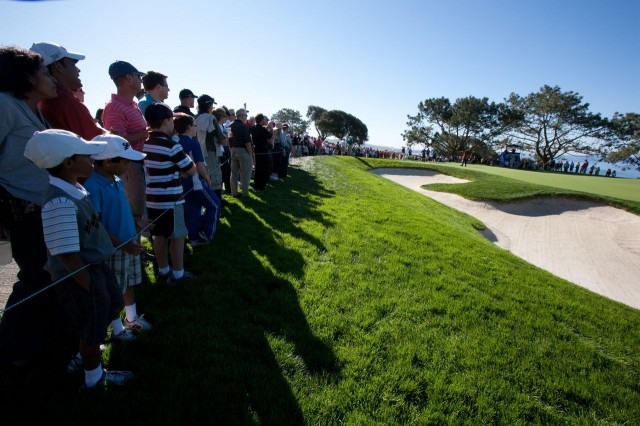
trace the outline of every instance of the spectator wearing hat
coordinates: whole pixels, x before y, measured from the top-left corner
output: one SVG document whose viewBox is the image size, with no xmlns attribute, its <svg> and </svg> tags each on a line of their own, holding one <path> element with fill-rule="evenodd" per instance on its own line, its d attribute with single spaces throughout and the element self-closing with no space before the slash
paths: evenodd
<svg viewBox="0 0 640 426">
<path fill-rule="evenodd" d="M 155 103 L 148 106 L 145 112 L 145 117 L 151 129 L 149 137 L 144 146 L 144 151 L 147 155 L 144 161 L 148 177 L 146 192 L 146 199 L 149 219 L 154 221 L 154 226 L 151 230 L 159 274 L 159 278 L 169 283 L 177 283 L 186 279 L 192 279 L 193 275 L 184 270 L 184 240 L 188 233 L 185 223 L 182 194 L 183 190 L 180 179 L 181 175 L 193 176 L 197 173 L 194 163 L 184 152 L 180 144 L 172 140 L 171 136 L 174 132 L 173 113 L 169 106 L 161 103 Z M 173 271 L 169 265 L 169 248 L 171 252 Z"/>
<path fill-rule="evenodd" d="M 194 108 L 196 96 L 190 89 L 184 89 L 179 92 L 179 97 L 181 105 L 175 107 L 173 111 L 176 113 L 184 113 L 194 117 L 196 116 L 191 112 L 191 108 Z"/>
<path fill-rule="evenodd" d="M 115 253 L 108 259 L 107 264 L 113 270 L 121 291 L 124 303 L 125 311 L 124 329 L 120 317 L 113 319 L 112 324 L 115 336 L 119 336 L 126 328 L 137 332 L 148 330 L 152 328 L 149 322 L 145 320 L 143 315 L 138 315 L 135 299 L 134 287 L 142 283 L 142 273 L 140 255 L 144 250 L 139 241 L 133 216 L 119 175 L 124 174 L 132 161 L 142 161 L 146 155 L 132 149 L 127 141 L 120 136 L 107 134 L 94 138 L 93 142 L 107 142 L 106 150 L 93 156 L 94 164 L 94 171 L 83 185 L 89 192 L 89 197 L 96 211 L 114 246 L 118 247 L 126 243 L 123 247 L 117 249 Z"/>
<path fill-rule="evenodd" d="M 148 135 L 146 122 L 134 99 L 137 93 L 141 90 L 143 73 L 139 72 L 133 65 L 124 61 L 116 61 L 109 66 L 109 74 L 116 86 L 117 94 L 112 94 L 110 101 L 106 103 L 102 117 L 105 128 L 111 132 L 125 138 L 136 151 L 142 152 L 145 141 Z M 145 176 L 142 162 L 132 162 L 126 172 L 121 176 L 134 218 L 139 222 L 145 215 Z"/>
<path fill-rule="evenodd" d="M 231 169 L 231 192 L 234 197 L 238 197 L 238 181 L 240 181 L 242 188 L 242 197 L 245 198 L 249 196 L 249 186 L 253 162 L 253 147 L 250 132 L 245 123 L 247 120 L 247 111 L 239 108 L 236 112 L 236 120 L 230 125 Z"/>
<path fill-rule="evenodd" d="M 216 101 L 210 96 L 205 94 L 198 98 L 198 113 L 196 117 L 197 138 L 202 150 L 209 175 L 211 183 L 211 188 L 221 199 L 222 177 L 222 173 L 219 158 L 221 146 L 227 143 L 226 138 L 216 118 L 213 114 L 213 107 Z"/>
<path fill-rule="evenodd" d="M 43 57 L 45 65 L 57 82 L 57 98 L 43 100 L 40 106 L 45 117 L 53 128 L 65 129 L 73 132 L 88 140 L 104 133 L 106 131 L 98 126 L 86 106 L 74 95 L 74 91 L 81 90 L 80 70 L 77 65 L 78 61 L 85 59 L 84 55 L 77 53 L 70 52 L 62 46 L 52 43 L 42 42 L 32 44 L 31 50 L 37 52 Z"/>
<path fill-rule="evenodd" d="M 138 103 L 139 108 L 143 114 L 148 106 L 154 103 L 163 102 L 168 98 L 169 89 L 167 81 L 167 76 L 155 71 L 149 71 L 143 76 L 142 81 L 145 93 L 142 99 Z"/>
<path fill-rule="evenodd" d="M 49 129 L 34 134 L 25 147 L 24 155 L 39 167 L 48 171 L 50 175 L 42 207 L 42 220 L 48 255 L 47 269 L 54 280 L 60 280 L 73 273 L 55 286 L 58 297 L 80 335 L 79 349 L 85 373 L 84 388 L 93 388 L 101 382 L 122 385 L 132 377 L 132 372 L 117 372 L 102 370 L 99 344 L 105 340 L 109 320 L 117 318 L 122 308 L 122 298 L 112 272 L 104 262 L 115 252 L 110 239 L 89 199 L 87 191 L 77 182 L 80 177 L 88 178 L 93 170 L 90 155 L 99 154 L 107 148 L 105 142 L 88 142 L 71 132 L 57 129 Z"/>
<path fill-rule="evenodd" d="M 13 257 L 19 268 L 18 279 L 7 301 L 7 307 L 23 300 L 50 284 L 50 276 L 44 268 L 47 258 L 40 215 L 40 209 L 48 181 L 48 174 L 24 157 L 24 150 L 28 140 L 36 132 L 50 127 L 38 107 L 39 101 L 57 97 L 55 78 L 50 75 L 44 64 L 43 59 L 38 53 L 15 47 L 0 47 L 0 177 L 0 239 L 10 239 Z M 38 356 L 52 337 L 53 316 L 55 296 L 53 291 L 45 291 L 3 314 L 0 320 L 0 359 L 9 363 L 22 364 Z"/>
</svg>

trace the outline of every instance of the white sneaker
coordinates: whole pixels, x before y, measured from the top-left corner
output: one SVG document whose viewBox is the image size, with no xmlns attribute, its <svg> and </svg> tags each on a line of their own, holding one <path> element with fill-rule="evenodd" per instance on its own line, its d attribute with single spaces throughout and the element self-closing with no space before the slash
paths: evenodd
<svg viewBox="0 0 640 426">
<path fill-rule="evenodd" d="M 79 390 L 84 391 L 95 388 L 104 387 L 110 385 L 123 386 L 134 376 L 133 372 L 129 371 L 121 371 L 103 370 L 103 374 L 99 381 L 94 385 L 88 388 L 85 383 Z"/>
<path fill-rule="evenodd" d="M 125 329 L 126 329 L 138 332 L 151 330 L 153 327 L 149 322 L 144 319 L 144 313 L 143 315 L 139 315 L 135 317 L 133 321 L 129 322 L 125 317 L 124 325 Z"/>
<path fill-rule="evenodd" d="M 125 328 L 124 331 L 117 335 L 112 335 L 111 340 L 112 341 L 116 340 L 119 341 L 132 341 L 136 339 L 136 337 L 132 330 Z"/>
</svg>

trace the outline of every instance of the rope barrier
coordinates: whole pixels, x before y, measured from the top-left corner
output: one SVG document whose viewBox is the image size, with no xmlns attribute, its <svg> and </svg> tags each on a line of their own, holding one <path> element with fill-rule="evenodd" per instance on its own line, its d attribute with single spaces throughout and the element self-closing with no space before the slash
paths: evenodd
<svg viewBox="0 0 640 426">
<path fill-rule="evenodd" d="M 69 273 L 63 277 L 23 299 L 17 302 L 12 305 L 0 310 L 0 317 L 6 312 L 44 292 L 65 280 L 82 271 L 95 263 L 88 263 L 74 271 Z M 135 235 L 115 248 L 116 251 L 122 248 L 133 240 L 138 238 L 158 220 L 172 208 L 167 208 L 155 219 L 149 223 Z M 193 190 L 193 188 L 184 193 L 176 202 L 174 206 Z"/>
</svg>

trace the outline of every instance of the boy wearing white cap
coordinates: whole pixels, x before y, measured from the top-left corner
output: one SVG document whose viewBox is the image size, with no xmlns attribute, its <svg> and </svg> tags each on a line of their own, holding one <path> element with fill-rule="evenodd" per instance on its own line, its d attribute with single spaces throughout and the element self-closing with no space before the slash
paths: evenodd
<svg viewBox="0 0 640 426">
<path fill-rule="evenodd" d="M 136 225 L 120 176 L 126 172 L 131 161 L 142 161 L 147 155 L 132 148 L 126 139 L 116 135 L 107 134 L 95 137 L 93 141 L 107 142 L 107 148 L 101 153 L 93 155 L 94 163 L 94 171 L 89 178 L 85 181 L 84 186 L 89 192 L 90 199 L 111 239 L 114 246 L 118 247 L 126 242 L 128 243 L 116 251 L 114 255 L 110 257 L 107 263 L 114 272 L 123 295 L 125 310 L 125 316 L 124 327 L 138 332 L 148 330 L 152 328 L 151 324 L 144 319 L 142 315 L 138 315 L 135 301 L 134 286 L 141 284 L 142 278 L 140 255 L 144 250 L 136 236 Z M 122 331 L 123 325 L 119 317 L 111 321 L 114 333 Z"/>
<path fill-rule="evenodd" d="M 82 357 L 85 374 L 85 389 L 96 387 L 100 383 L 122 385 L 132 377 L 134 373 L 103 370 L 100 361 L 100 344 L 105 338 L 109 320 L 118 315 L 123 305 L 121 295 L 113 273 L 104 262 L 115 252 L 110 239 L 89 199 L 87 192 L 77 181 L 82 177 L 89 177 L 93 170 L 91 156 L 103 152 L 107 145 L 103 142 L 88 142 L 71 132 L 55 129 L 50 129 L 35 133 L 26 145 L 24 155 L 37 166 L 48 171 L 50 176 L 42 207 L 42 217 L 44 237 L 48 252 L 47 268 L 54 282 L 67 277 L 54 287 L 61 302 L 80 334 L 79 350 Z"/>
</svg>

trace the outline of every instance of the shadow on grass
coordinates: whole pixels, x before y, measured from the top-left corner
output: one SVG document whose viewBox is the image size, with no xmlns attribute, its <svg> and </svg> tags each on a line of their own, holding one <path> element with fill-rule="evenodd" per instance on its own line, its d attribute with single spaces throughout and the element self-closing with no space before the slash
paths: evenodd
<svg viewBox="0 0 640 426">
<path fill-rule="evenodd" d="M 339 366 L 331 347 L 314 335 L 299 301 L 298 289 L 304 286 L 305 259 L 300 251 L 286 246 L 291 237 L 306 247 L 323 251 L 323 243 L 296 224 L 298 220 L 312 220 L 324 227 L 332 226 L 331 217 L 319 211 L 317 197 L 333 196 L 313 175 L 294 167 L 287 181 L 245 200 L 231 200 L 223 215 L 216 239 L 211 245 L 186 249 L 186 268 L 200 276 L 196 281 L 171 287 L 157 283 L 148 283 L 136 289 L 138 308 L 154 326 L 153 330 L 132 342 L 116 345 L 107 350 L 108 369 L 132 369 L 137 376 L 123 388 L 111 388 L 79 395 L 77 391 L 83 375 L 67 376 L 64 370 L 66 359 L 48 359 L 50 364 L 56 361 L 55 374 L 39 374 L 51 366 L 40 367 L 19 396 L 15 394 L 10 403 L 25 424 L 41 423 L 44 419 L 56 423 L 76 423 L 78 418 L 107 425 L 125 420 L 139 424 L 304 424 L 303 413 L 296 399 L 296 382 L 317 374 L 324 381 L 338 380 Z M 9 380 L 2 380 L 2 396 L 10 394 L 11 386 L 23 378 L 15 375 Z"/>
</svg>

